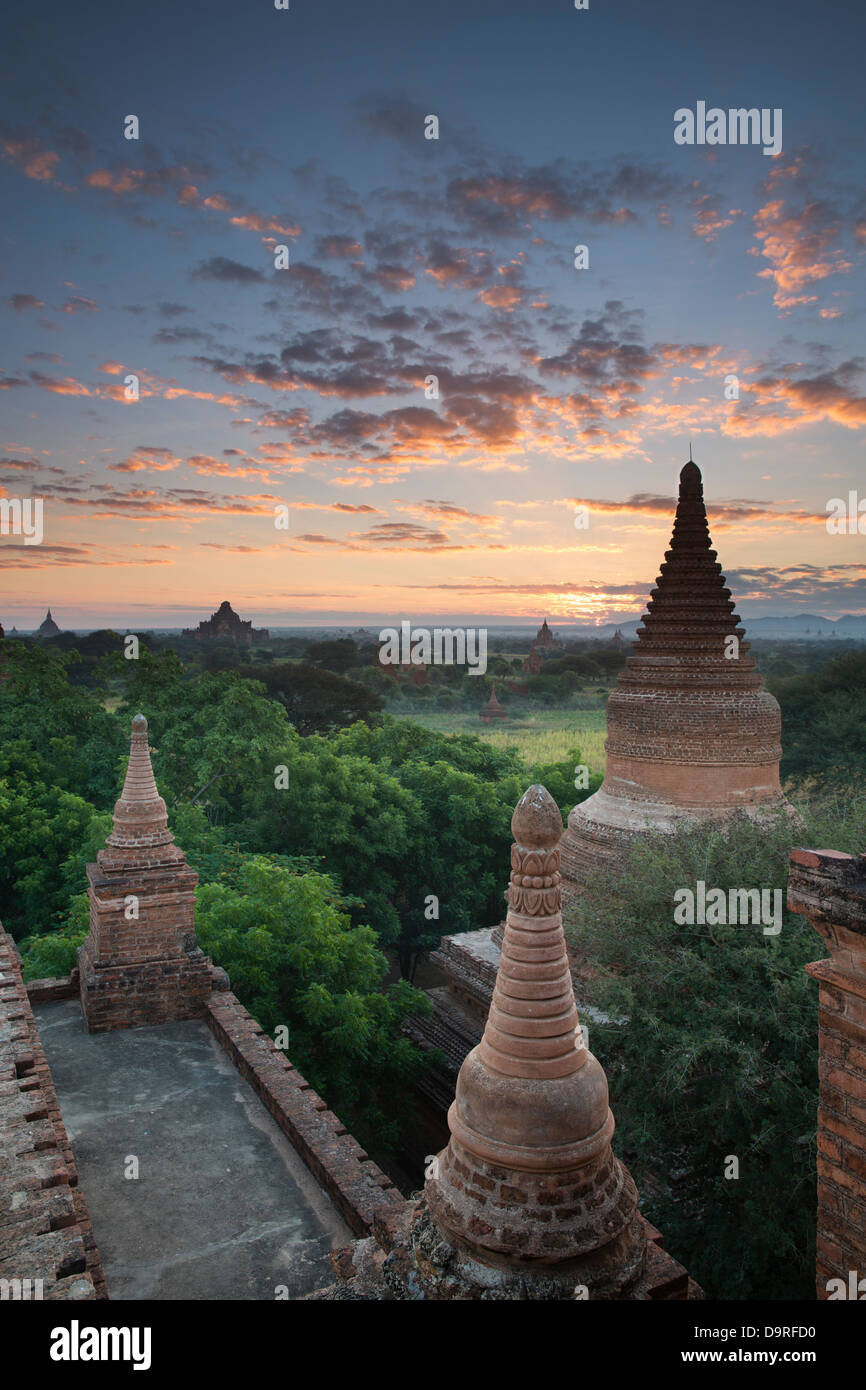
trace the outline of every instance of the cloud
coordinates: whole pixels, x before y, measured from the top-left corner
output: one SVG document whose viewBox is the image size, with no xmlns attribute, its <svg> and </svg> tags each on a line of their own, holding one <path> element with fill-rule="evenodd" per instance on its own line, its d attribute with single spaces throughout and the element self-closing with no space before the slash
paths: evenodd
<svg viewBox="0 0 866 1390">
<path fill-rule="evenodd" d="M 119 472 L 160 471 L 173 470 L 181 464 L 182 459 L 166 448 L 150 446 L 138 446 L 127 458 L 120 462 L 108 465 L 110 470 Z"/>
<path fill-rule="evenodd" d="M 826 524 L 826 512 L 817 514 L 800 511 L 785 511 L 773 505 L 748 499 L 730 501 L 707 501 L 706 505 L 711 529 L 722 530 L 752 521 L 786 523 L 791 529 L 802 528 L 803 523 L 819 522 L 822 526 Z M 676 509 L 676 499 L 671 496 L 643 493 L 637 493 L 622 501 L 609 500 L 587 497 L 566 499 L 569 506 L 583 505 L 589 508 L 590 512 L 605 515 L 629 514 L 671 517 Z"/>
<path fill-rule="evenodd" d="M 348 235 L 333 235 L 318 237 L 316 243 L 316 253 L 321 258 L 353 259 L 363 254 L 363 248 L 360 242 Z"/>
<path fill-rule="evenodd" d="M 546 165 L 520 167 L 513 159 L 482 174 L 453 178 L 446 187 L 447 208 L 456 219 L 492 233 L 512 232 L 540 221 L 563 222 L 578 219 L 589 224 L 613 226 L 631 224 L 639 219 L 632 206 L 649 206 L 666 199 L 681 187 L 681 181 L 659 167 L 623 160 L 612 166 L 581 164 L 562 159 Z"/>
<path fill-rule="evenodd" d="M 44 302 L 32 295 L 24 293 L 15 293 L 7 298 L 7 303 L 17 312 L 21 312 L 32 309 L 41 309 L 45 307 Z"/>
<path fill-rule="evenodd" d="M 102 567 L 128 567 L 169 565 L 174 562 L 166 558 L 133 556 L 96 545 L 49 544 L 43 543 L 37 546 L 13 545 L 5 544 L 0 547 L 0 568 L 44 569 L 51 570 L 60 567 L 95 565 Z"/>
<path fill-rule="evenodd" d="M 11 134 L 0 138 L 0 150 L 7 161 L 19 166 L 27 177 L 38 182 L 53 182 L 56 169 L 61 159 L 60 155 L 45 148 L 40 138 L 34 135 Z"/>
<path fill-rule="evenodd" d="M 743 210 L 734 208 L 728 210 L 727 214 L 721 211 L 721 198 L 717 195 L 705 193 L 694 199 L 695 217 L 692 227 L 693 234 L 708 243 L 715 240 L 720 232 L 733 224 L 737 218 L 743 216 Z"/>
<path fill-rule="evenodd" d="M 200 264 L 191 274 L 193 278 L 208 279 L 230 283 L 245 284 L 260 283 L 264 281 L 265 277 L 261 270 L 247 266 L 229 258 L 216 256 Z"/>
<path fill-rule="evenodd" d="M 771 436 L 827 420 L 853 430 L 866 424 L 866 397 L 856 384 L 865 370 L 863 359 L 855 358 L 823 371 L 800 371 L 766 372 L 748 382 L 736 409 L 725 417 L 723 431 L 733 436 L 756 435 Z"/>
<path fill-rule="evenodd" d="M 66 300 L 62 307 L 62 312 L 69 314 L 73 314 L 83 312 L 96 312 L 98 307 L 92 299 L 82 296 L 73 296 Z"/>
<path fill-rule="evenodd" d="M 803 292 L 831 276 L 849 271 L 853 263 L 845 259 L 843 251 L 837 244 L 840 237 L 841 223 L 837 206 L 811 195 L 808 189 L 806 160 L 801 156 L 777 162 L 764 182 L 764 195 L 767 199 L 752 217 L 756 243 L 751 253 L 769 261 L 769 265 L 758 272 L 758 277 L 770 280 L 774 286 L 773 301 L 777 308 L 788 312 L 795 307 L 815 303 L 817 295 Z"/>
</svg>

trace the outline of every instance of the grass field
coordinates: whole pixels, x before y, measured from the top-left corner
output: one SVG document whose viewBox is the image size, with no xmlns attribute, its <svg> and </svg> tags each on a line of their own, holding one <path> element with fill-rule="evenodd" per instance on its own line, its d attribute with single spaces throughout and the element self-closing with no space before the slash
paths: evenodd
<svg viewBox="0 0 866 1390">
<path fill-rule="evenodd" d="M 570 750 L 577 747 L 591 772 L 604 773 L 605 710 L 540 711 L 487 725 L 479 720 L 477 713 L 465 712 L 412 711 L 404 716 L 438 733 L 473 733 L 497 747 L 516 746 L 527 765 L 563 761 Z"/>
</svg>

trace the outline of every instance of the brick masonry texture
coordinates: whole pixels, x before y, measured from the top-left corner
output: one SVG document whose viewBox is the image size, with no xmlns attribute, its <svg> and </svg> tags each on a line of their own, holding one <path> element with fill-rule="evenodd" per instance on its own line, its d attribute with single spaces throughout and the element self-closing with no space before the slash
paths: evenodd
<svg viewBox="0 0 866 1390">
<path fill-rule="evenodd" d="M 832 955 L 805 968 L 819 983 L 819 1021 L 818 1196 L 816 1293 L 819 1299 L 828 1298 L 827 1280 L 841 1279 L 847 1288 L 849 1272 L 856 1271 L 858 1279 L 866 1278 L 866 855 L 852 856 L 832 851 L 795 849 L 791 855 L 788 898 L 790 908 L 807 916 L 827 944 Z"/>
<path fill-rule="evenodd" d="M 0 926 L 0 1281 L 42 1280 L 41 1297 L 47 1300 L 89 1300 L 107 1298 L 104 1275 L 84 1198 L 78 1186 L 78 1174 L 29 999 L 15 945 Z M 38 981 L 43 997 L 59 997 L 45 992 L 56 984 L 73 993 L 68 982 Z M 8 1297 L 16 1297 L 16 1287 L 0 1284 Z"/>
<path fill-rule="evenodd" d="M 199 877 L 187 864 L 168 827 L 165 803 L 158 793 L 151 765 L 145 717 L 137 714 L 132 722 L 130 755 L 123 791 L 114 808 L 113 829 L 94 864 L 87 865 L 90 931 L 79 952 L 80 994 L 87 1029 L 92 1032 L 156 1024 L 201 1016 L 216 982 L 212 965 L 197 946 L 194 928 L 194 890 Z"/>
<path fill-rule="evenodd" d="M 404 1198 L 378 1166 L 369 1157 L 337 1117 L 229 990 L 212 994 L 204 1016 L 218 1041 L 254 1090 L 354 1232 L 359 1235 L 370 1234 L 376 1213 L 383 1207 L 402 1207 Z"/>
<path fill-rule="evenodd" d="M 630 655 L 607 704 L 606 772 L 601 789 L 572 810 L 562 842 L 563 875 L 567 891 L 577 891 L 597 869 L 616 860 L 635 837 L 645 830 L 672 829 L 681 819 L 720 819 L 739 808 L 758 816 L 762 809 L 785 806 L 779 779 L 781 716 L 777 701 L 764 689 L 710 539 L 700 470 L 691 460 L 682 470 L 672 538 Z M 731 637 L 738 641 L 736 655 L 729 655 Z"/>
</svg>

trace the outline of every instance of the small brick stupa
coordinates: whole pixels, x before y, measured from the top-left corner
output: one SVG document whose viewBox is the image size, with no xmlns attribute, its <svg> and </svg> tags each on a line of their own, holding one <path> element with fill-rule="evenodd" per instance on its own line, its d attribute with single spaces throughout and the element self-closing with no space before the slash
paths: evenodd
<svg viewBox="0 0 866 1390">
<path fill-rule="evenodd" d="M 630 656 L 607 703 L 606 775 L 600 790 L 572 810 L 561 848 L 566 891 L 579 887 L 591 872 L 613 861 L 634 835 L 647 830 L 673 830 L 680 820 L 720 819 L 739 809 L 753 815 L 786 805 L 779 778 L 781 719 L 778 703 L 762 685 L 710 539 L 700 470 L 691 459 L 682 469 L 672 539 Z"/>
<path fill-rule="evenodd" d="M 484 722 L 488 723 L 493 719 L 508 719 L 507 711 L 502 707 L 495 693 L 495 688 L 491 688 L 491 693 L 488 701 L 479 713 L 479 718 Z"/>
<path fill-rule="evenodd" d="M 508 912 L 496 984 L 483 1038 L 463 1061 L 448 1118 L 450 1142 L 428 1167 L 423 1195 L 401 1213 L 388 1212 L 374 1226 L 377 1236 L 334 1257 L 346 1291 L 331 1291 L 331 1297 L 516 1300 L 690 1298 L 700 1293 L 682 1268 L 660 1248 L 661 1237 L 639 1213 L 636 1185 L 610 1148 L 614 1128 L 604 1070 L 585 1045 L 576 1010 L 562 924 L 559 846 L 563 823 L 557 805 L 544 787 L 535 784 L 524 794 L 514 813 Z"/>
<path fill-rule="evenodd" d="M 114 827 L 95 863 L 87 866 L 91 929 L 79 952 L 81 1003 L 88 1032 L 96 1032 L 190 1018 L 200 1014 L 214 986 L 214 967 L 197 946 L 194 929 L 194 889 L 199 876 L 191 869 L 168 828 L 166 806 L 157 789 L 151 765 L 146 719 L 139 713 L 132 721 L 131 750 L 123 791 L 114 808 Z"/>
</svg>

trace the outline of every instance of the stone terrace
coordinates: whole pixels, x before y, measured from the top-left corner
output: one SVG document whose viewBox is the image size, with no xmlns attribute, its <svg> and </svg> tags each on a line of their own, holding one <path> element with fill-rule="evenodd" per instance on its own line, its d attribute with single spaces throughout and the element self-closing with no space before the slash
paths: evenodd
<svg viewBox="0 0 866 1390">
<path fill-rule="evenodd" d="M 273 1299 L 280 1285 L 292 1299 L 320 1285 L 328 1274 L 330 1249 L 349 1239 L 349 1228 L 245 1080 L 238 1073 L 203 1021 L 191 1020 L 101 1034 L 86 1033 L 78 1000 L 37 1005 L 35 1013 L 99 1242 L 111 1299 Z M 130 1155 L 139 1160 L 138 1180 L 124 1176 Z"/>
<path fill-rule="evenodd" d="M 328 1280 L 330 1251 L 371 1230 L 376 1213 L 403 1205 L 403 1197 L 229 990 L 214 991 L 200 1019 L 88 1034 L 80 1007 L 77 976 L 24 984 L 15 945 L 0 927 L 0 1298 L 91 1299 L 296 1299 Z M 139 1161 L 139 1178 L 124 1176 L 131 1156 Z"/>
</svg>

